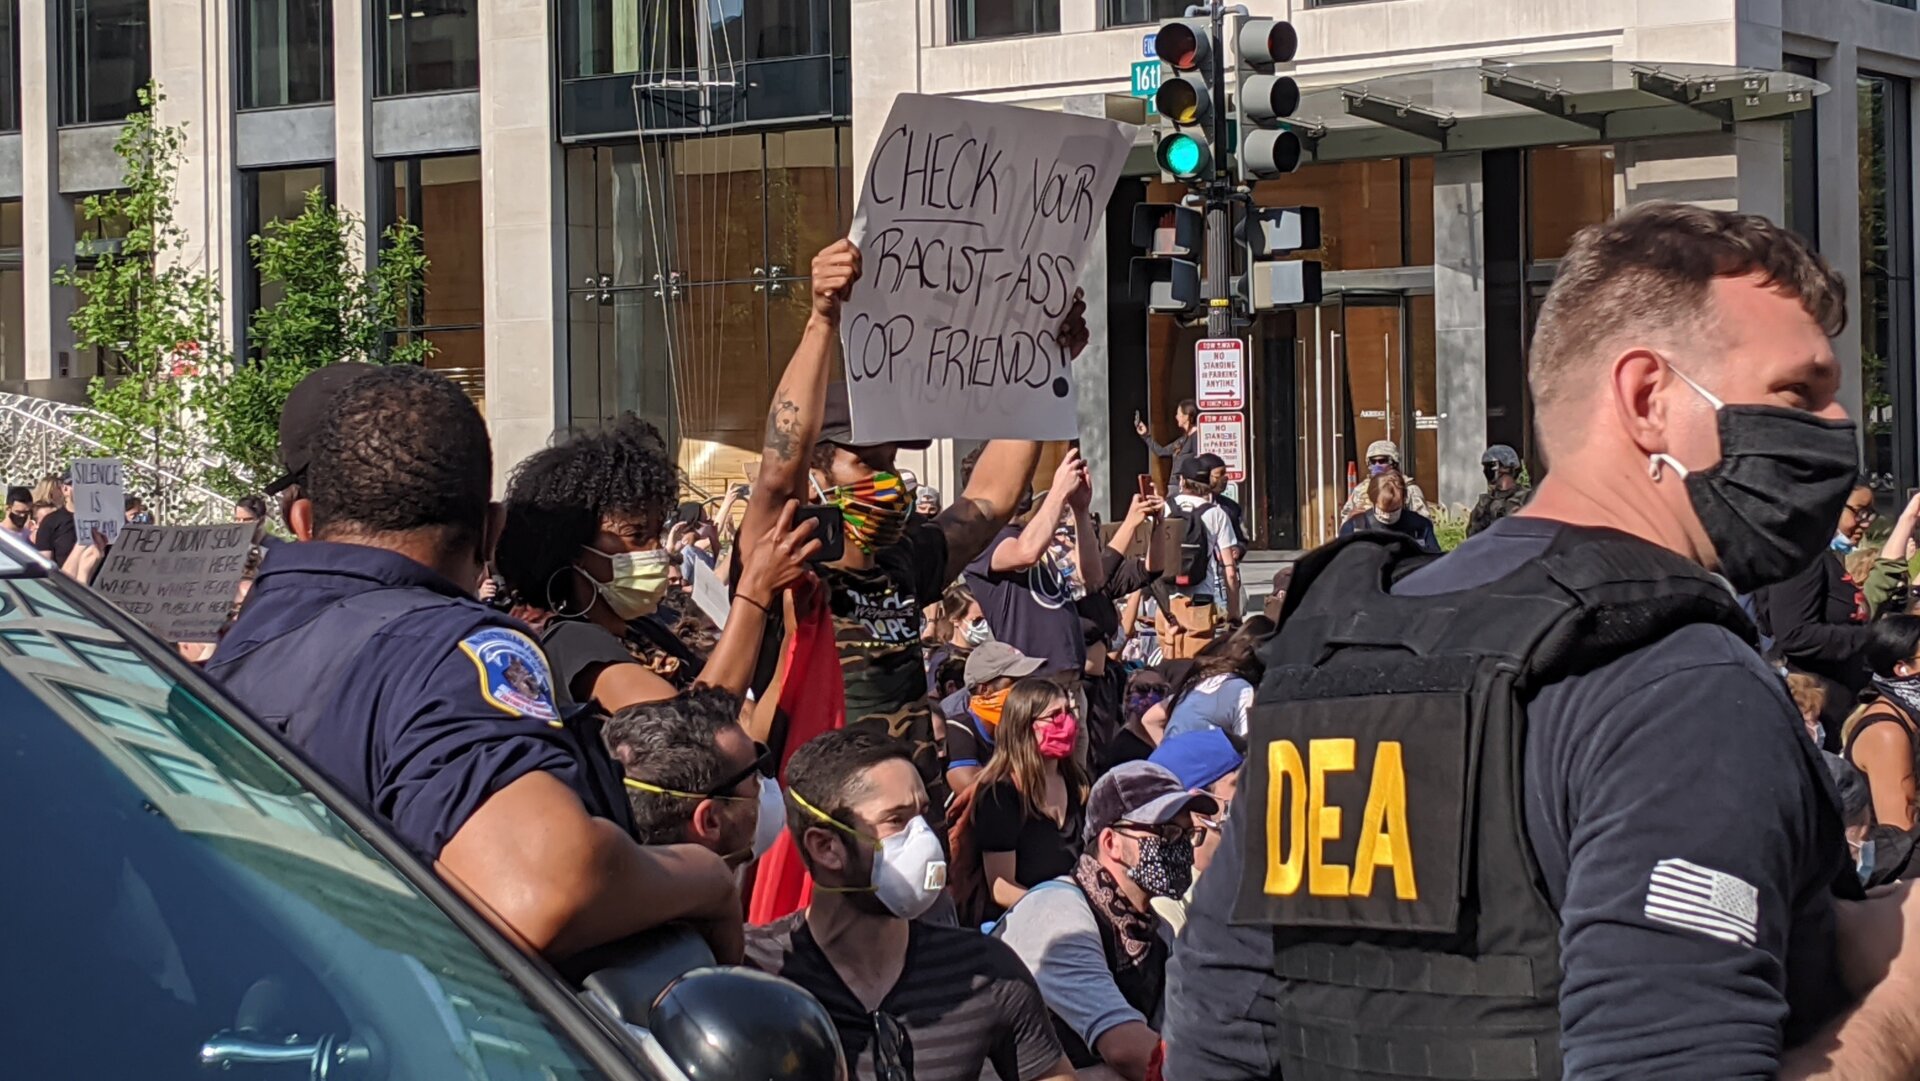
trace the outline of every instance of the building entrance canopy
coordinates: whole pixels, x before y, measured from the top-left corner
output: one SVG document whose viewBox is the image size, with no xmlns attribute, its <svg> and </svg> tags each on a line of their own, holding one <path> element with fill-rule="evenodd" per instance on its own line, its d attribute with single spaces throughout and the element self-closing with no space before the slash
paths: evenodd
<svg viewBox="0 0 1920 1081">
<path fill-rule="evenodd" d="M 1312 160 L 1331 161 L 1721 132 L 1743 121 L 1776 119 L 1811 107 L 1813 97 L 1829 89 L 1824 83 L 1798 74 L 1729 66 L 1588 60 L 1530 63 L 1492 60 L 1451 63 L 1304 89 L 1301 105 L 1288 125 L 1306 142 Z"/>
</svg>

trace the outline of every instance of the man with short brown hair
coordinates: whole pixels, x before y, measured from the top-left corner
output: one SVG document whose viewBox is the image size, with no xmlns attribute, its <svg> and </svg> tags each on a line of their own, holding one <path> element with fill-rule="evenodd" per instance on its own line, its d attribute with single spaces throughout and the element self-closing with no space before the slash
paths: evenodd
<svg viewBox="0 0 1920 1081">
<path fill-rule="evenodd" d="M 1920 906 L 1902 894 L 1862 901 L 1824 766 L 1733 596 L 1788 577 L 1825 549 L 1857 466 L 1856 431 L 1836 398 L 1841 375 L 1828 338 L 1844 325 L 1844 284 L 1797 236 L 1752 216 L 1655 203 L 1579 233 L 1545 304 L 1531 358 L 1536 424 L 1552 467 L 1530 505 L 1423 566 L 1403 541 L 1368 533 L 1300 561 L 1280 631 L 1261 648 L 1267 676 L 1250 716 L 1248 764 L 1218 856 L 1199 886 L 1169 977 L 1166 1076 L 1174 1081 L 1275 1076 L 1311 1081 L 1449 1074 L 1522 1078 L 1900 1078 L 1920 1073 L 1920 947 Z"/>
</svg>

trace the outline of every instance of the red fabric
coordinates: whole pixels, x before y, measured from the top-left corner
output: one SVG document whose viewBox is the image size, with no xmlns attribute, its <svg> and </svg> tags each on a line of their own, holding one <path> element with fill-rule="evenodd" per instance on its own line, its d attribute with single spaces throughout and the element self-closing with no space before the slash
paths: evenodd
<svg viewBox="0 0 1920 1081">
<path fill-rule="evenodd" d="M 844 726 L 844 683 L 826 589 L 817 579 L 803 594 L 796 594 L 797 624 L 787 642 L 786 673 L 777 707 L 788 717 L 786 740 L 779 750 L 779 777 L 784 786 L 787 763 L 795 749 L 820 734 Z M 812 884 L 790 833 L 785 831 L 760 861 L 749 904 L 747 922 L 752 925 L 768 924 L 808 905 Z"/>
</svg>

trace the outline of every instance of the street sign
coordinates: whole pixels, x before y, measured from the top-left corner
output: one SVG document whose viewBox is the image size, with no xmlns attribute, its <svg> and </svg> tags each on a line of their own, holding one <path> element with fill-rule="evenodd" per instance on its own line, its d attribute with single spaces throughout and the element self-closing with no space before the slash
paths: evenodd
<svg viewBox="0 0 1920 1081">
<path fill-rule="evenodd" d="M 1154 99 L 1162 79 L 1163 68 L 1158 60 L 1131 63 L 1129 96 L 1145 99 L 1147 116 L 1158 115 Z M 1151 56 L 1151 43 L 1148 49 Z"/>
<path fill-rule="evenodd" d="M 1207 339 L 1195 344 L 1195 396 L 1200 411 L 1245 409 L 1247 377 L 1245 361 L 1245 342 L 1238 339 Z"/>
<path fill-rule="evenodd" d="M 1142 56 L 1151 58 L 1156 57 L 1155 44 L 1156 46 L 1157 33 L 1146 33 L 1142 39 Z"/>
<path fill-rule="evenodd" d="M 1245 427 L 1245 416 L 1239 413 L 1201 413 L 1198 419 L 1197 429 L 1199 433 L 1198 454 L 1210 453 L 1220 457 L 1227 467 L 1229 480 L 1237 482 L 1246 480 Z"/>
</svg>

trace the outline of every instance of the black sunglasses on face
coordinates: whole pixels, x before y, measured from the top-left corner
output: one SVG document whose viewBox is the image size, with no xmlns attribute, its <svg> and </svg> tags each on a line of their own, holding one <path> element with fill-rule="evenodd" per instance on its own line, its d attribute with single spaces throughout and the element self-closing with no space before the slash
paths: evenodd
<svg viewBox="0 0 1920 1081">
<path fill-rule="evenodd" d="M 1128 823 L 1122 823 L 1116 828 L 1124 832 L 1129 832 L 1139 836 L 1153 836 L 1166 843 L 1173 844 L 1184 840 L 1196 845 L 1203 841 L 1206 833 L 1205 828 L 1200 826 L 1184 827 L 1171 824 L 1156 826 L 1147 826 Z"/>
<path fill-rule="evenodd" d="M 746 768 L 725 779 L 705 792 L 710 798 L 728 795 L 752 774 L 768 772 L 772 763 L 773 753 L 764 742 L 754 741 L 755 758 Z"/>
</svg>

